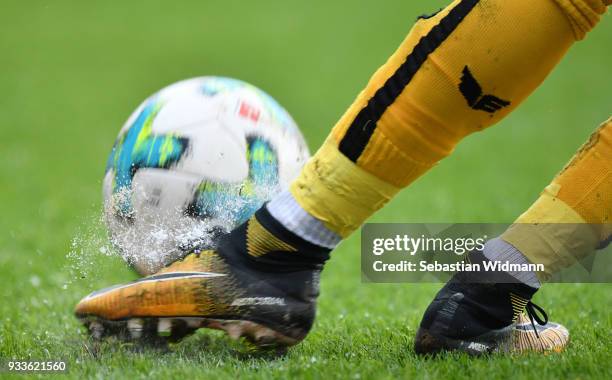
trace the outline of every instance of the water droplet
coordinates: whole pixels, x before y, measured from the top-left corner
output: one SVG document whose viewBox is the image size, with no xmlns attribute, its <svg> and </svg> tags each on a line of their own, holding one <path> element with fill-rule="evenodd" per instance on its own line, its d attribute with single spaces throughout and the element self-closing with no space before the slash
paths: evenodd
<svg viewBox="0 0 612 380">
<path fill-rule="evenodd" d="M 40 278 L 38 276 L 34 275 L 32 275 L 29 280 L 32 286 L 36 288 L 40 286 L 41 282 Z"/>
</svg>

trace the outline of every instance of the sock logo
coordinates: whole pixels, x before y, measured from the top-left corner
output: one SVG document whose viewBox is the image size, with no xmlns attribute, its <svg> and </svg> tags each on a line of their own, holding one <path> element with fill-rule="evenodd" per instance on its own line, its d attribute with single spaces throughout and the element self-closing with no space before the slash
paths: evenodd
<svg viewBox="0 0 612 380">
<path fill-rule="evenodd" d="M 493 95 L 488 94 L 484 94 L 481 86 L 476 80 L 467 66 L 465 65 L 459 86 L 460 91 L 470 107 L 475 110 L 481 110 L 492 114 L 501 109 L 509 105 L 512 102 L 501 99 Z"/>
</svg>

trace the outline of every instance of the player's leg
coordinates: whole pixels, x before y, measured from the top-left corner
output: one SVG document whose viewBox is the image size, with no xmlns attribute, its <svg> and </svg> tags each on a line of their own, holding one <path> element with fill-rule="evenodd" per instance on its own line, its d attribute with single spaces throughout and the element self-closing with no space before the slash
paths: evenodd
<svg viewBox="0 0 612 380">
<path fill-rule="evenodd" d="M 399 48 L 376 73 L 335 127 L 323 146 L 308 164 L 297 181 L 293 183 L 287 203 L 296 203 L 339 237 L 344 238 L 357 228 L 374 212 L 381 207 L 398 191 L 409 184 L 450 153 L 463 137 L 493 125 L 517 107 L 543 80 L 575 40 L 582 37 L 590 27 L 594 26 L 605 7 L 602 1 L 488 1 L 464 0 L 455 2 L 431 18 L 419 20 Z M 277 210 L 286 208 L 282 198 L 271 203 L 269 210 L 289 225 L 295 224 L 298 233 L 306 234 L 295 221 L 295 215 L 283 218 L 283 213 Z M 303 223 L 302 229 L 310 228 L 309 223 Z"/>
<path fill-rule="evenodd" d="M 544 264 L 545 272 L 537 275 L 544 280 L 549 279 L 551 275 L 583 258 L 596 248 L 609 243 L 612 232 L 612 117 L 598 128 L 565 167 L 544 190 L 538 199 L 500 238 L 524 254 L 529 262 Z"/>
<path fill-rule="evenodd" d="M 166 317 L 183 326 L 190 323 L 189 328 L 212 324 L 233 333 L 247 335 L 258 341 L 295 343 L 304 337 L 312 325 L 320 271 L 331 250 L 398 192 L 448 154 L 463 137 L 493 124 L 515 108 L 546 76 L 573 42 L 594 25 L 605 8 L 601 1 L 585 0 L 518 0 L 459 0 L 429 19 L 420 19 L 397 51 L 374 75 L 364 90 L 334 128 L 326 142 L 305 167 L 290 189 L 263 207 L 246 223 L 221 240 L 217 250 L 191 256 L 157 275 L 126 286 L 95 293 L 78 304 L 76 313 L 98 332 L 101 323 L 113 323 L 135 317 L 151 317 L 154 323 L 163 323 L 156 317 Z M 175 328 L 164 322 L 162 330 Z"/>
<path fill-rule="evenodd" d="M 441 350 L 459 350 L 475 354 L 501 349 L 520 351 L 529 349 L 546 350 L 560 350 L 566 345 L 569 335 L 566 329 L 556 324 L 547 324 L 545 320 L 540 326 L 531 327 L 529 321 L 520 314 L 540 285 L 538 277 L 545 280 L 560 269 L 564 268 L 609 243 L 612 235 L 612 118 L 598 129 L 544 191 L 536 202 L 506 231 L 498 238 L 488 241 L 483 251 L 470 254 L 470 262 L 496 261 L 523 264 L 535 263 L 544 265 L 545 271 L 540 273 L 518 271 L 505 273 L 465 273 L 455 275 L 437 295 L 423 317 L 415 342 L 415 350 L 420 353 L 435 353 Z M 512 326 L 512 322 L 518 322 L 517 326 Z"/>
</svg>

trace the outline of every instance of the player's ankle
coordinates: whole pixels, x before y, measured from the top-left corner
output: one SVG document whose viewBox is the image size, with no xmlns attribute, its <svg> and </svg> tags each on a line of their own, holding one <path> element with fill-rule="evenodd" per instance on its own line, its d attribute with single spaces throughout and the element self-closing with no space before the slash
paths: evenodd
<svg viewBox="0 0 612 380">
<path fill-rule="evenodd" d="M 296 270 L 321 269 L 323 265 L 329 258 L 331 249 L 314 244 L 302 238 L 286 228 L 282 223 L 275 219 L 264 205 L 245 223 L 221 240 L 219 247 L 220 254 L 224 256 L 229 260 L 236 260 L 246 261 L 250 264 L 257 265 L 263 269 L 292 271 Z"/>
<path fill-rule="evenodd" d="M 326 227 L 324 223 L 309 213 L 299 204 L 291 193 L 287 190 L 279 194 L 266 204 L 265 208 L 272 217 L 287 230 L 303 239 L 317 246 L 333 249 L 339 244 L 342 239 L 337 233 Z"/>
<path fill-rule="evenodd" d="M 487 241 L 482 252 L 485 257 L 492 262 L 508 263 L 519 269 L 509 269 L 506 273 L 522 283 L 534 288 L 538 289 L 541 285 L 536 273 L 530 270 L 522 270 L 522 268 L 528 268 L 531 263 L 528 258 L 524 256 L 522 252 L 501 238 L 498 237 Z"/>
</svg>

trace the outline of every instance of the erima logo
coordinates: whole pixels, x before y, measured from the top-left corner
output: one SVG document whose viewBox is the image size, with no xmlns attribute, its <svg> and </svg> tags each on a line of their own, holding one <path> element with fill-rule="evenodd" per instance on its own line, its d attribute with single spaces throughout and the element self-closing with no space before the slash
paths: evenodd
<svg viewBox="0 0 612 380">
<path fill-rule="evenodd" d="M 282 298 L 274 297 L 248 297 L 246 298 L 238 298 L 233 301 L 231 305 L 234 306 L 243 306 L 264 305 L 275 305 L 284 306 L 286 301 Z"/>
<path fill-rule="evenodd" d="M 481 110 L 492 114 L 501 109 L 511 104 L 511 102 L 489 94 L 483 95 L 483 90 L 472 74 L 467 66 L 465 65 L 459 86 L 460 91 L 470 107 L 476 110 Z"/>
</svg>

